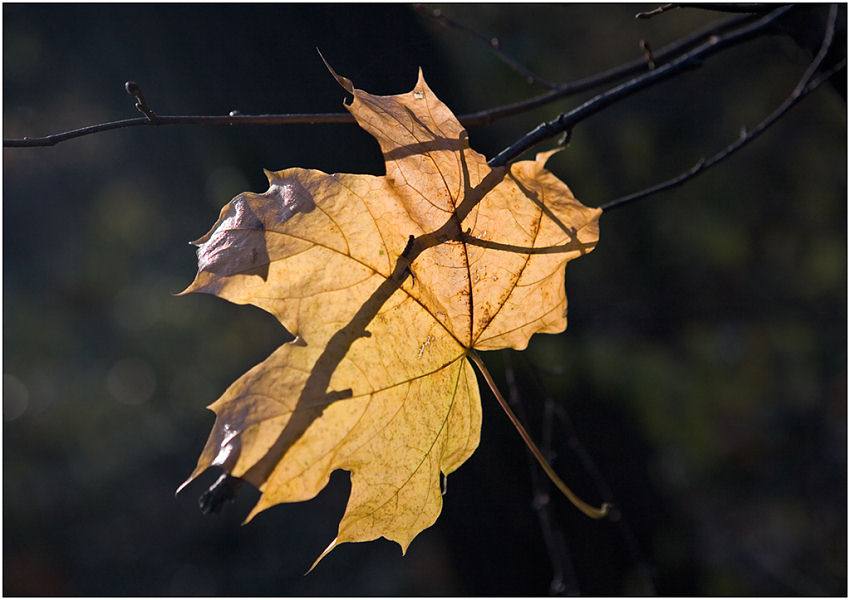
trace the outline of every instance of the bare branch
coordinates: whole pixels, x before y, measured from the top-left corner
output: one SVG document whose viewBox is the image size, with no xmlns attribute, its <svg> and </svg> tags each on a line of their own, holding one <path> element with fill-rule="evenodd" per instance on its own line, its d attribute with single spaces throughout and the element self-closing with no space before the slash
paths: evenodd
<svg viewBox="0 0 850 600">
<path fill-rule="evenodd" d="M 577 496 L 571 490 L 556 473 L 514 413 L 506 400 L 499 390 L 493 378 L 482 359 L 474 350 L 470 350 L 467 355 L 485 379 L 494 396 L 529 450 L 550 480 L 556 487 L 573 505 L 590 518 L 599 519 L 609 516 L 614 507 L 608 503 L 604 503 L 598 508 L 590 505 L 583 501 Z"/>
<path fill-rule="evenodd" d="M 693 8 L 718 12 L 757 14 L 763 14 L 775 9 L 782 5 L 775 3 L 714 3 L 710 2 L 702 3 L 679 3 L 678 6 L 682 8 Z"/>
<path fill-rule="evenodd" d="M 638 19 L 647 19 L 677 8 L 695 8 L 720 12 L 756 14 L 766 13 L 776 8 L 779 5 L 768 3 L 669 3 L 658 7 L 650 11 L 640 12 L 634 16 Z"/>
<path fill-rule="evenodd" d="M 643 578 L 648 595 L 658 595 L 652 569 L 641 551 L 634 532 L 618 507 L 611 488 L 591 456 L 580 440 L 576 429 L 568 413 L 562 404 L 556 402 L 548 391 L 541 376 L 541 366 L 532 361 L 526 353 L 519 354 L 528 367 L 533 383 L 543 394 L 546 419 L 543 437 L 544 448 L 550 448 L 554 416 L 562 424 L 566 434 L 566 443 L 579 459 L 583 467 L 593 480 L 598 492 L 605 502 L 612 506 L 611 519 L 616 524 L 632 558 Z"/>
<path fill-rule="evenodd" d="M 169 116 L 157 115 L 155 122 L 146 117 L 138 117 L 89 126 L 43 137 L 27 137 L 20 139 L 4 139 L 3 143 L 4 147 L 38 147 L 51 146 L 67 140 L 109 130 L 136 126 L 187 125 L 243 125 L 247 124 L 266 125 L 314 124 L 321 123 L 355 123 L 354 119 L 349 113 L 298 114 L 243 115 L 236 113 L 224 116 Z"/>
<path fill-rule="evenodd" d="M 131 127 L 157 125 L 259 125 L 274 126 L 298 124 L 341 123 L 354 123 L 353 117 L 347 113 L 303 114 L 280 114 L 243 115 L 234 110 L 229 115 L 215 116 L 156 115 L 155 122 L 148 118 L 132 118 L 88 126 L 42 137 L 26 137 L 18 139 L 4 139 L 3 147 L 47 147 L 68 140 L 110 130 Z M 459 121 L 465 126 L 485 125 L 502 118 L 519 114 L 565 97 L 595 88 L 647 70 L 646 58 L 639 58 L 594 76 L 562 85 L 556 89 L 524 101 L 460 116 Z M 749 16 L 730 18 L 718 24 L 701 30 L 667 46 L 654 54 L 654 61 L 659 64 L 698 45 L 711 37 L 732 29 L 750 20 Z"/>
<path fill-rule="evenodd" d="M 761 34 L 792 8 L 787 6 L 775 10 L 759 20 L 723 35 L 713 36 L 700 46 L 659 67 L 609 90 L 591 99 L 569 113 L 562 114 L 551 121 L 543 123 L 487 162 L 491 167 L 502 166 L 541 142 L 571 129 L 577 124 L 616 102 L 663 80 L 700 65 L 701 61 L 726 48 L 749 40 Z"/>
<path fill-rule="evenodd" d="M 639 45 L 644 54 L 648 69 L 651 70 L 655 69 L 656 65 L 652 50 L 649 44 L 646 40 L 640 40 Z"/>
<path fill-rule="evenodd" d="M 194 116 L 156 115 L 146 103 L 140 87 L 135 81 L 129 81 L 124 84 L 125 91 L 137 100 L 135 106 L 145 117 L 139 118 L 125 119 L 76 129 L 43 137 L 27 137 L 20 139 L 5 139 L 3 143 L 4 147 L 38 147 L 51 146 L 67 140 L 109 130 L 138 126 L 183 125 L 228 125 L 245 124 L 268 125 L 332 123 L 355 123 L 353 115 L 346 113 L 302 114 L 241 115 L 237 110 L 225 116 Z"/>
<path fill-rule="evenodd" d="M 789 96 L 772 112 L 752 130 L 743 129 L 739 137 L 716 154 L 708 159 L 700 159 L 692 168 L 673 178 L 646 189 L 609 202 L 600 207 L 605 211 L 609 211 L 665 190 L 679 186 L 719 163 L 733 154 L 755 139 L 775 123 L 802 99 L 837 72 L 846 67 L 846 58 L 815 80 L 814 76 L 824 59 L 833 41 L 837 16 L 837 5 L 833 4 L 830 8 L 830 12 L 823 40 L 820 49 Z"/>
<path fill-rule="evenodd" d="M 526 100 L 496 108 L 470 114 L 460 118 L 463 125 L 486 125 L 498 119 L 523 113 L 558 100 L 603 86 L 643 72 L 648 70 L 646 56 L 642 57 L 592 76 L 561 85 L 556 89 Z M 656 64 L 662 64 L 718 35 L 725 33 L 753 20 L 752 15 L 745 15 L 730 18 L 700 30 L 664 47 L 653 55 Z"/>
<path fill-rule="evenodd" d="M 552 90 L 560 86 L 539 76 L 513 58 L 502 50 L 498 38 L 485 36 L 469 27 L 447 16 L 439 9 L 430 9 L 420 4 L 415 4 L 414 8 L 421 14 L 434 20 L 444 27 L 456 29 L 462 31 L 471 37 L 481 42 L 503 62 L 519 73 L 530 83 L 537 83 Z"/>
<path fill-rule="evenodd" d="M 157 117 L 147 105 L 145 101 L 141 90 L 137 83 L 133 81 L 127 81 L 125 84 L 125 89 L 127 93 L 133 96 L 137 99 L 135 106 L 148 120 L 152 124 L 157 124 Z"/>
<path fill-rule="evenodd" d="M 580 594 L 574 567 L 562 532 L 555 521 L 549 497 L 549 482 L 541 477 L 536 464 L 529 455 L 528 463 L 534 498 L 532 505 L 538 517 L 544 542 L 548 552 L 553 572 L 549 590 L 552 595 L 567 595 L 576 596 Z M 510 350 L 503 351 L 505 380 L 509 390 L 508 399 L 521 420 L 527 420 Z M 552 449 L 552 438 L 553 412 L 551 408 L 551 399 L 547 394 L 545 406 L 543 432 L 541 451 L 550 461 L 554 460 Z"/>
<path fill-rule="evenodd" d="M 635 19 L 647 19 L 652 17 L 663 13 L 675 8 L 679 8 L 679 5 L 671 3 L 668 3 L 650 11 L 640 12 L 635 15 Z"/>
</svg>

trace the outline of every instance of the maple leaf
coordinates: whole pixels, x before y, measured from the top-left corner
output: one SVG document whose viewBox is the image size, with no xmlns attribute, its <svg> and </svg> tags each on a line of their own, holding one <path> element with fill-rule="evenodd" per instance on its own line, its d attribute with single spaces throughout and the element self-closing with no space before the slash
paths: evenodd
<svg viewBox="0 0 850 600">
<path fill-rule="evenodd" d="M 320 557 L 340 543 L 389 538 L 406 550 L 413 538 L 436 521 L 442 506 L 440 476 L 454 472 L 477 449 L 481 423 L 481 404 L 476 376 L 469 359 L 478 360 L 474 349 L 525 348 L 532 334 L 566 329 L 565 262 L 591 251 L 597 242 L 599 210 L 582 206 L 563 183 L 543 167 L 549 154 L 491 170 L 483 156 L 469 148 L 466 133 L 448 108 L 430 91 L 421 73 L 411 93 L 379 97 L 354 88 L 349 80 L 333 74 L 354 99 L 347 107 L 361 126 L 378 140 L 386 162 L 386 176 L 334 174 L 299 168 L 267 173 L 269 188 L 264 194 L 242 193 L 225 206 L 210 232 L 197 241 L 198 274 L 186 291 L 214 294 L 237 304 L 254 304 L 272 314 L 296 337 L 233 383 L 211 407 L 217 419 L 189 482 L 212 465 L 255 485 L 263 494 L 246 520 L 274 504 L 312 499 L 327 483 L 331 472 L 339 468 L 351 472 L 351 493 L 335 539 Z"/>
</svg>

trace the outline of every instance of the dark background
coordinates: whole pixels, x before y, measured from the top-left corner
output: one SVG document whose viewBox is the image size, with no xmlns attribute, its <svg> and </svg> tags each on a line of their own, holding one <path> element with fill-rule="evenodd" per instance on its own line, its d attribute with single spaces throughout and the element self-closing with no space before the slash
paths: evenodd
<svg viewBox="0 0 850 600">
<path fill-rule="evenodd" d="M 450 480 L 442 516 L 413 542 L 405 558 L 390 541 L 342 545 L 305 578 L 304 571 L 333 537 L 347 497 L 348 477 L 342 472 L 311 502 L 274 507 L 240 527 L 258 493 L 248 488 L 216 518 L 200 515 L 196 498 L 218 475 L 210 471 L 175 499 L 174 491 L 192 469 L 214 419 L 204 407 L 287 337 L 271 315 L 208 296 L 174 297 L 195 275 L 195 254 L 186 242 L 208 231 L 222 205 L 241 190 L 265 191 L 263 168 L 308 167 L 330 172 L 383 173 L 377 144 L 353 124 L 284 127 L 146 127 L 107 132 L 41 149 L 3 150 L 3 593 L 7 595 L 537 595 L 548 594 L 553 570 L 535 509 L 527 451 L 488 391 L 483 393 L 484 421 L 480 449 Z M 571 322 L 565 335 L 535 337 L 526 353 L 511 353 L 529 429 L 541 443 L 545 395 L 568 415 L 581 443 L 576 454 L 566 419 L 554 419 L 554 466 L 582 497 L 597 504 L 609 487 L 623 517 L 617 522 L 588 520 L 557 494 L 550 497 L 551 530 L 562 535 L 567 548 L 558 560 L 569 591 L 587 594 L 809 595 L 846 593 L 846 292 L 847 286 L 846 105 L 836 90 L 824 85 L 743 152 L 684 186 L 602 216 L 600 246 L 566 270 Z M 458 114 L 520 100 L 542 91 L 503 65 L 484 46 L 401 5 L 3 5 L 3 137 L 39 136 L 137 114 L 123 81 L 137 80 L 153 110 L 165 114 L 339 112 L 344 95 L 316 55 L 317 46 L 335 69 L 372 94 L 409 92 L 420 65 L 436 94 Z M 695 70 L 623 101 L 578 126 L 570 146 L 548 163 L 585 204 L 596 206 L 679 173 L 733 140 L 743 125 L 753 126 L 789 94 L 811 57 L 785 36 L 764 37 L 722 53 Z M 643 22 L 632 15 L 655 5 L 531 5 L 443 5 L 444 12 L 500 41 L 509 53 L 549 80 L 570 81 L 638 57 L 641 38 L 656 48 L 723 17 L 704 10 L 677 10 Z M 485 127 L 470 128 L 471 145 L 490 157 L 544 119 L 577 105 L 587 94 Z M 505 354 L 485 356 L 501 383 Z M 545 375 L 540 388 L 529 361 Z"/>
</svg>

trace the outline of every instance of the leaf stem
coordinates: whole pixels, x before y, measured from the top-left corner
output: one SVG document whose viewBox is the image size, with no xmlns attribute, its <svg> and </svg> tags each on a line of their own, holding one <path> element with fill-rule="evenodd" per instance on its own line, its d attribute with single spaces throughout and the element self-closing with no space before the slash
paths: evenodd
<svg viewBox="0 0 850 600">
<path fill-rule="evenodd" d="M 560 478 L 545 458 L 512 410 L 498 388 L 482 359 L 474 350 L 469 349 L 468 356 L 482 374 L 503 410 L 520 435 L 526 445 L 551 481 L 572 504 L 586 515 L 595 519 L 604 518 L 612 506 L 604 502 L 600 508 L 593 507 L 578 498 Z"/>
</svg>

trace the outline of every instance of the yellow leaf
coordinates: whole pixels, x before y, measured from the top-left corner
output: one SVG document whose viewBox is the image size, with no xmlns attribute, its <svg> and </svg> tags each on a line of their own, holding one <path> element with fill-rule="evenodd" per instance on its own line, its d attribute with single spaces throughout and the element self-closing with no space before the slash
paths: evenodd
<svg viewBox="0 0 850 600">
<path fill-rule="evenodd" d="M 336 537 L 326 552 L 340 543 L 386 538 L 399 542 L 404 552 L 414 536 L 435 522 L 441 510 L 440 474 L 451 474 L 474 452 L 480 438 L 481 406 L 476 376 L 467 357 L 472 349 L 525 348 L 532 334 L 565 330 L 564 263 L 595 248 L 600 211 L 580 205 L 565 185 L 543 167 L 550 152 L 507 168 L 489 169 L 483 156 L 469 148 L 466 133 L 446 106 L 429 89 L 420 73 L 416 87 L 408 94 L 380 97 L 355 89 L 347 79 L 336 77 L 355 98 L 348 108 L 359 124 L 379 141 L 386 163 L 386 176 L 335 174 L 296 168 L 267 173 L 269 188 L 264 194 L 242 193 L 225 206 L 212 230 L 197 242 L 199 269 L 194 282 L 184 291 L 212 293 L 235 303 L 256 305 L 271 313 L 296 337 L 236 381 L 210 408 L 217 414 L 215 425 L 190 480 L 214 465 L 257 486 L 263 494 L 248 518 L 275 504 L 312 499 L 327 483 L 332 470 L 343 469 L 351 472 L 351 494 Z"/>
</svg>

